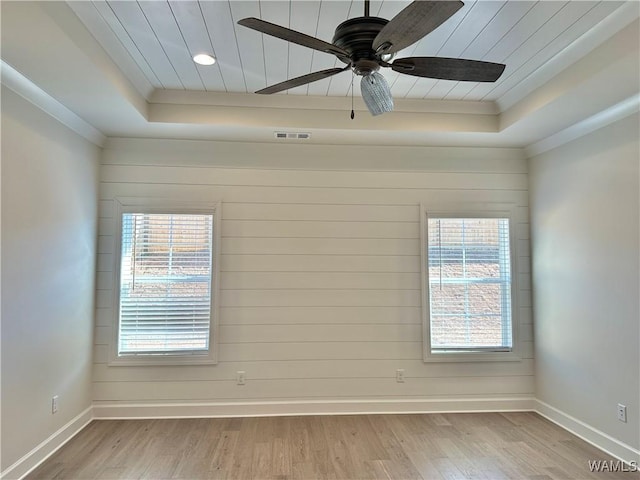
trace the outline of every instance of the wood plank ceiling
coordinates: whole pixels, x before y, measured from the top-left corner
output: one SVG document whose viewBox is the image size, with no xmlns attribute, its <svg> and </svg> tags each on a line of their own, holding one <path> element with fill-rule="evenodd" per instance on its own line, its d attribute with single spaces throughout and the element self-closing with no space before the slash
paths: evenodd
<svg viewBox="0 0 640 480">
<path fill-rule="evenodd" d="M 342 65 L 335 57 L 267 36 L 238 25 L 238 19 L 255 16 L 331 42 L 335 27 L 345 19 L 363 15 L 363 2 L 359 0 L 241 1 L 154 1 L 113 1 L 69 2 L 70 6 L 105 49 L 114 56 L 115 50 L 126 51 L 134 68 L 139 68 L 153 88 L 221 92 L 251 92 L 278 82 L 315 71 Z M 503 1 L 465 0 L 464 7 L 431 34 L 398 54 L 396 58 L 411 56 L 437 56 L 466 58 L 506 63 L 506 69 L 499 82 L 486 84 L 426 79 L 398 74 L 386 68 L 382 72 L 390 83 L 394 98 L 417 98 L 459 100 L 496 100 L 519 85 L 530 75 L 621 5 L 611 1 Z M 291 90 L 282 94 L 334 96 L 351 95 L 352 74 L 345 73 Z M 370 2 L 372 15 L 390 19 L 410 2 L 394 0 L 374 1 Z M 198 66 L 191 59 L 193 54 L 211 52 L 218 60 L 214 66 Z M 357 80 L 354 84 L 355 94 L 360 94 Z"/>
</svg>

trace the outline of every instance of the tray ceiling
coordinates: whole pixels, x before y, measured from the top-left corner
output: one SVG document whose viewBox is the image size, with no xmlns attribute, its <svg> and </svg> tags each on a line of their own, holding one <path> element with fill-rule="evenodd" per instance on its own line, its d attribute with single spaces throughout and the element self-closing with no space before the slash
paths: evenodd
<svg viewBox="0 0 640 480">
<path fill-rule="evenodd" d="M 142 90 L 146 81 L 147 88 L 213 92 L 248 93 L 291 78 L 342 64 L 333 56 L 288 43 L 237 25 L 238 19 L 253 16 L 331 41 L 335 27 L 345 19 L 363 15 L 363 1 L 316 0 L 308 1 L 221 1 L 101 1 L 68 3 L 83 23 L 129 78 Z M 398 54 L 396 58 L 408 56 L 439 56 L 476 59 L 507 64 L 506 70 L 498 82 L 487 84 L 425 79 L 398 74 L 386 68 L 382 72 L 390 83 L 394 98 L 452 100 L 493 101 L 521 86 L 522 82 L 620 6 L 621 2 L 601 1 L 465 1 L 465 6 L 430 35 Z M 345 73 L 279 94 L 345 97 L 351 94 L 352 75 Z M 404 1 L 374 1 L 371 2 L 371 14 L 390 19 L 410 2 Z M 198 66 L 190 58 L 199 52 L 212 52 L 218 60 L 214 66 Z M 355 94 L 359 94 L 358 82 L 354 82 Z"/>
<path fill-rule="evenodd" d="M 363 0 L 283 1 L 224 0 L 200 1 L 147 1 L 38 1 L 2 2 L 2 84 L 40 106 L 85 137 L 101 145 L 107 137 L 175 138 L 254 142 L 275 142 L 274 131 L 311 133 L 308 143 L 323 144 L 500 147 L 548 148 L 638 110 L 640 9 L 638 2 L 538 1 L 465 1 L 465 7 L 425 38 L 397 56 L 444 56 L 500 62 L 508 65 L 502 78 L 495 84 L 438 81 L 395 74 L 391 69 L 382 70 L 392 85 L 395 107 L 392 113 L 371 117 L 357 91 L 354 100 L 355 120 L 349 117 L 351 76 L 348 72 L 300 88 L 273 95 L 254 95 L 253 91 L 286 79 L 335 66 L 335 57 L 300 47 L 237 25 L 238 20 L 252 15 L 330 41 L 335 27 L 346 19 L 362 15 Z M 371 1 L 372 14 L 391 19 L 408 1 L 375 1 Z M 204 51 L 213 53 L 219 60 L 213 67 L 195 66 L 192 55 Z"/>
</svg>

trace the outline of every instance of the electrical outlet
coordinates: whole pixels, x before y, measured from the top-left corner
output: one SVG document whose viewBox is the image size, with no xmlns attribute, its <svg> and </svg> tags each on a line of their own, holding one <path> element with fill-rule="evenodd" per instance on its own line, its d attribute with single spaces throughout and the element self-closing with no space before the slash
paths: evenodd
<svg viewBox="0 0 640 480">
<path fill-rule="evenodd" d="M 58 402 L 59 398 L 58 395 L 52 396 L 51 409 L 52 414 L 53 414 L 57 413 L 58 409 Z"/>
<path fill-rule="evenodd" d="M 625 423 L 627 422 L 626 407 L 625 405 L 619 404 L 617 406 L 617 416 L 618 420 Z"/>
<path fill-rule="evenodd" d="M 236 379 L 237 381 L 237 385 L 245 385 L 245 372 L 243 371 L 237 371 Z"/>
<path fill-rule="evenodd" d="M 404 369 L 397 369 L 396 372 L 396 382 L 399 383 L 404 383 L 405 379 L 404 378 Z"/>
</svg>

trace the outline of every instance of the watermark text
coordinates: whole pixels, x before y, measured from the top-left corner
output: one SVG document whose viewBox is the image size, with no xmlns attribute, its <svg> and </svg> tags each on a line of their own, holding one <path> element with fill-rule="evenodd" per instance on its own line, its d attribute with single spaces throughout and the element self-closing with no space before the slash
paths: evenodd
<svg viewBox="0 0 640 480">
<path fill-rule="evenodd" d="M 596 473 L 609 472 L 636 472 L 640 471 L 637 461 L 632 461 L 628 463 L 621 460 L 589 460 L 588 463 L 590 472 Z"/>
</svg>

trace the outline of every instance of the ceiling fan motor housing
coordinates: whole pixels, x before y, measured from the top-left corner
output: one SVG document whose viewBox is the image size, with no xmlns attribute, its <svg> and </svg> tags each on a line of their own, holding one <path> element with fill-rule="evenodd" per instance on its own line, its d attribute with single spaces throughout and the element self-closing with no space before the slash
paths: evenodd
<svg viewBox="0 0 640 480">
<path fill-rule="evenodd" d="M 338 58 L 343 62 L 347 64 L 351 63 L 354 71 L 358 75 L 367 75 L 380 69 L 380 56 L 373 50 L 372 45 L 374 40 L 380 31 L 389 21 L 378 17 L 357 17 L 345 21 L 337 27 L 333 38 L 332 43 L 346 51 L 350 57 L 339 56 Z"/>
</svg>

